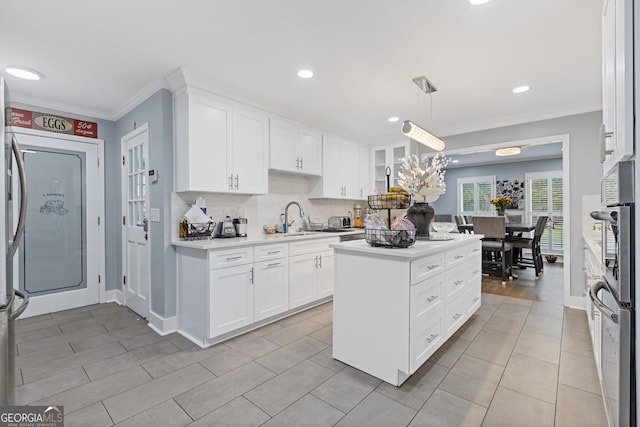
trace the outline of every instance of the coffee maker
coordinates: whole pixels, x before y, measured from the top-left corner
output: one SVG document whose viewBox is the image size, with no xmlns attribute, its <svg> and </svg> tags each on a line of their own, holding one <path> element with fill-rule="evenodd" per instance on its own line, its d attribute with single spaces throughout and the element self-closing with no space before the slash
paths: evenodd
<svg viewBox="0 0 640 427">
<path fill-rule="evenodd" d="M 247 237 L 247 227 L 248 221 L 244 214 L 244 208 L 237 208 L 236 216 L 233 220 L 233 224 L 235 228 L 236 234 L 239 237 Z"/>
</svg>

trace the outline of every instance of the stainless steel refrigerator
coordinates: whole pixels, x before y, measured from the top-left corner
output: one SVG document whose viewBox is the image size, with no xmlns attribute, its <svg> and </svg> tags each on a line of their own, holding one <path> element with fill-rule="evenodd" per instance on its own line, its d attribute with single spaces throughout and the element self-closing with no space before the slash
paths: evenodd
<svg viewBox="0 0 640 427">
<path fill-rule="evenodd" d="M 26 308 L 28 301 L 27 295 L 13 288 L 13 259 L 23 234 L 26 211 L 26 203 L 27 199 L 25 173 L 20 150 L 15 136 L 10 125 L 9 94 L 4 78 L 0 77 L 0 108 L 2 132 L 0 132 L 4 149 L 0 151 L 0 162 L 3 166 L 3 172 L 0 176 L 0 188 L 4 191 L 0 201 L 0 238 L 3 243 L 0 246 L 0 314 L 0 406 L 14 405 L 15 369 L 14 359 L 15 355 L 15 320 Z M 20 203 L 20 208 L 17 220 L 14 224 L 13 211 L 14 200 Z M 19 194 L 15 194 L 12 187 L 12 179 L 19 179 Z"/>
<path fill-rule="evenodd" d="M 635 211 L 635 165 L 633 161 L 623 161 L 615 165 L 602 181 L 602 200 L 605 210 L 592 213 L 592 217 L 603 220 L 602 259 L 605 275 L 603 279 L 592 286 L 589 295 L 595 306 L 603 313 L 602 320 L 601 353 L 600 362 L 603 395 L 610 427 L 636 426 L 636 364 L 635 349 L 636 345 L 635 308 L 635 230 L 636 226 Z"/>
</svg>

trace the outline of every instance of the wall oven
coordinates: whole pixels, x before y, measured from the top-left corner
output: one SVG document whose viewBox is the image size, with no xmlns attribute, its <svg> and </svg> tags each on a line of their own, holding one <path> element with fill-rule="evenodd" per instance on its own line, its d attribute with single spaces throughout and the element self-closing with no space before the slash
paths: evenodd
<svg viewBox="0 0 640 427">
<path fill-rule="evenodd" d="M 595 283 L 589 291 L 589 295 L 595 306 L 602 312 L 601 364 L 603 396 L 610 426 L 626 426 L 635 425 L 636 415 L 635 308 L 635 212 L 634 161 L 619 162 L 602 180 L 602 203 L 607 209 L 590 214 L 596 219 L 603 220 L 603 245 L 602 260 L 605 272 L 603 280 Z"/>
</svg>

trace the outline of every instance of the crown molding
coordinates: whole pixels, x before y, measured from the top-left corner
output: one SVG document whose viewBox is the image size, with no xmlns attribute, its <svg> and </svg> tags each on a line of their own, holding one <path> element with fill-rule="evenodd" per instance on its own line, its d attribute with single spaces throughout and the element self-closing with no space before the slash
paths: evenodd
<svg viewBox="0 0 640 427">
<path fill-rule="evenodd" d="M 111 120 L 116 121 L 118 120 L 130 112 L 149 98 L 159 90 L 164 89 L 169 89 L 169 85 L 166 79 L 162 78 L 156 78 L 150 82 L 137 92 L 118 108 L 112 115 Z"/>
<path fill-rule="evenodd" d="M 31 106 L 54 110 L 61 112 L 83 116 L 90 118 L 97 119 L 108 120 L 113 121 L 112 115 L 111 115 L 104 111 L 88 109 L 73 105 L 56 102 L 45 99 L 23 95 L 12 91 L 11 98 L 11 102 L 16 103 L 25 104 Z"/>
</svg>

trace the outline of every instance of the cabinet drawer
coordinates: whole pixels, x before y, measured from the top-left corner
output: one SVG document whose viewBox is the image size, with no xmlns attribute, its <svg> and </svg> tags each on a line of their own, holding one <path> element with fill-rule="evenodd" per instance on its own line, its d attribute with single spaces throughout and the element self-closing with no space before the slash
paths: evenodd
<svg viewBox="0 0 640 427">
<path fill-rule="evenodd" d="M 254 256 L 256 262 L 268 260 L 272 259 L 283 258 L 288 256 L 288 243 L 279 243 L 281 244 L 276 244 L 257 246 L 254 249 Z"/>
<path fill-rule="evenodd" d="M 479 259 L 481 259 L 482 242 L 479 240 L 472 243 L 471 243 L 468 249 L 469 250 L 468 255 L 471 257 L 476 257 Z"/>
<path fill-rule="evenodd" d="M 418 283 L 443 271 L 444 269 L 444 254 L 439 254 L 416 260 L 411 262 L 411 284 L 413 285 Z"/>
<path fill-rule="evenodd" d="M 445 293 L 448 300 L 464 292 L 465 286 L 468 282 L 470 273 L 468 263 L 463 264 L 451 269 L 448 269 L 445 273 Z"/>
<path fill-rule="evenodd" d="M 215 269 L 251 263 L 253 262 L 253 247 L 245 247 L 241 248 L 215 251 L 209 251 L 209 269 Z"/>
<path fill-rule="evenodd" d="M 480 278 L 473 278 L 469 283 L 467 288 L 465 292 L 465 296 L 467 307 L 467 313 L 466 317 L 468 318 L 480 307 L 481 303 L 481 287 Z"/>
<path fill-rule="evenodd" d="M 443 284 L 444 286 L 444 274 L 440 274 L 411 287 L 411 308 L 410 329 L 419 328 L 426 323 L 436 315 L 441 316 L 438 313 L 444 303 Z"/>
<path fill-rule="evenodd" d="M 411 331 L 410 348 L 410 373 L 412 374 L 434 353 L 444 340 L 442 332 L 442 324 L 441 313 L 437 313 L 433 322 L 426 324 L 425 327 L 416 329 Z"/>
<path fill-rule="evenodd" d="M 334 238 L 316 239 L 304 241 L 289 243 L 289 255 L 292 256 L 311 253 L 326 250 L 328 249 L 333 250 L 328 245 L 334 243 L 339 243 L 339 237 Z"/>
<path fill-rule="evenodd" d="M 463 294 L 461 295 L 445 305 L 444 310 L 443 326 L 445 335 L 447 337 L 451 336 L 463 323 L 466 319 L 467 307 L 466 301 Z"/>
<path fill-rule="evenodd" d="M 468 246 L 464 246 L 454 249 L 450 250 L 446 252 L 446 264 L 448 268 L 458 265 L 463 262 L 472 249 Z"/>
</svg>

